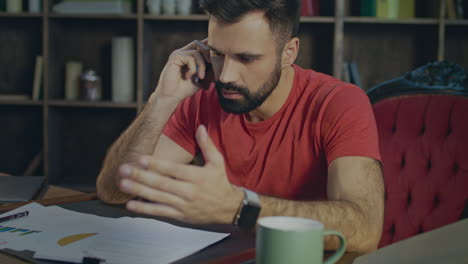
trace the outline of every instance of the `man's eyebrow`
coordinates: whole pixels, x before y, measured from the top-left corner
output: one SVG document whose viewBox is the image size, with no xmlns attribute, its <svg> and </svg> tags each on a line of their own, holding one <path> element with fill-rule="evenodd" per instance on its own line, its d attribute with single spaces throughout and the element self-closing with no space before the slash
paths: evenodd
<svg viewBox="0 0 468 264">
<path fill-rule="evenodd" d="M 208 44 L 206 44 L 209 48 L 209 49 L 214 51 L 218 53 L 223 53 L 221 52 L 215 48 Z"/>
<path fill-rule="evenodd" d="M 263 56 L 263 54 L 255 54 L 247 52 L 240 52 L 242 53 L 238 53 L 234 54 L 237 56 L 241 56 L 255 58 L 259 58 Z M 210 48 L 208 49 L 215 51 L 217 53 L 224 54 L 224 53 L 215 48 L 208 44 L 206 45 Z"/>
</svg>

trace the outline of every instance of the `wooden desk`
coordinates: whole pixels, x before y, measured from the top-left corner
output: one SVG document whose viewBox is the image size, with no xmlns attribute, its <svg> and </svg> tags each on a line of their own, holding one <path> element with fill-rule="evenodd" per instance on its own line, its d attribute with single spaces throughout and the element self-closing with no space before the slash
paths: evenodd
<svg viewBox="0 0 468 264">
<path fill-rule="evenodd" d="M 251 233 L 240 232 L 228 226 L 212 225 L 204 229 L 221 232 L 228 232 L 233 234 L 230 237 L 203 250 L 193 255 L 175 262 L 177 264 L 201 263 L 210 264 L 236 264 L 245 262 L 249 260 L 254 259 L 255 255 L 254 244 L 255 234 Z M 81 194 L 74 191 L 56 187 L 51 187 L 44 197 L 45 199 L 37 202 L 46 205 L 61 204 L 64 208 L 86 213 L 94 213 L 98 215 L 110 217 L 118 217 L 122 215 L 123 207 L 106 205 L 98 201 L 90 201 L 97 198 L 95 194 Z M 5 254 L 0 254 L 0 263 L 23 264 L 28 264 L 30 263 Z M 341 264 L 351 264 L 358 255 L 355 253 L 346 253 L 338 263 Z M 128 211 L 129 216 L 139 216 L 133 215 Z M 89 201 L 87 202 L 77 203 L 75 202 Z M 89 204 L 93 205 L 91 210 Z M 64 195 L 69 193 L 71 196 Z M 187 227 L 192 226 L 183 224 Z M 0 210 L 3 208 L 0 205 Z"/>
</svg>

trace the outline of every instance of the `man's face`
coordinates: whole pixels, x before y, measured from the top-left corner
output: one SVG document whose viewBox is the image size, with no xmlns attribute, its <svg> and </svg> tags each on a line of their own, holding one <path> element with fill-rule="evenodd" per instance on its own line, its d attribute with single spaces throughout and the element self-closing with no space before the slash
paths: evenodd
<svg viewBox="0 0 468 264">
<path fill-rule="evenodd" d="M 247 113 L 259 107 L 268 97 L 277 85 L 281 76 L 281 56 L 278 52 L 276 37 L 271 31 L 268 22 L 262 12 L 253 12 L 248 14 L 238 22 L 233 24 L 227 24 L 220 21 L 213 17 L 210 18 L 208 44 L 211 50 L 210 55 L 216 82 L 216 89 L 219 97 L 220 103 L 224 110 L 229 113 L 240 114 Z"/>
</svg>

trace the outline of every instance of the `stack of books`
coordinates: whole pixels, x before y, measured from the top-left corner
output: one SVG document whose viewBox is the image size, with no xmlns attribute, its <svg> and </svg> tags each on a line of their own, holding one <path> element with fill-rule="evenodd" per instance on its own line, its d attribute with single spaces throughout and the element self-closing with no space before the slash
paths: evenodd
<svg viewBox="0 0 468 264">
<path fill-rule="evenodd" d="M 396 19 L 415 18 L 415 0 L 361 0 L 361 16 L 366 16 L 382 18 L 391 19 Z"/>
</svg>

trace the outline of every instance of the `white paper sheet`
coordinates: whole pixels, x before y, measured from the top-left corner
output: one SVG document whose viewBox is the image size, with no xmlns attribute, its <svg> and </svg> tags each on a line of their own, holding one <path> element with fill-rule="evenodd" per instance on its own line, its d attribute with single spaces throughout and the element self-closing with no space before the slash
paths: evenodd
<svg viewBox="0 0 468 264">
<path fill-rule="evenodd" d="M 8 248 L 15 250 L 30 250 L 35 251 L 34 258 L 64 261 L 75 263 L 81 263 L 83 257 L 95 257 L 106 260 L 106 264 L 129 264 L 148 263 L 148 259 L 153 263 L 170 263 L 194 253 L 228 236 L 229 234 L 204 231 L 179 227 L 163 222 L 150 219 L 125 217 L 117 219 L 103 217 L 71 211 L 55 206 L 45 207 L 36 203 L 32 203 L 1 215 L 0 217 L 28 210 L 29 216 L 21 218 L 0 224 L 0 249 Z M 2 233 L 2 227 L 7 227 Z M 20 235 L 27 232 L 27 235 Z"/>
</svg>

